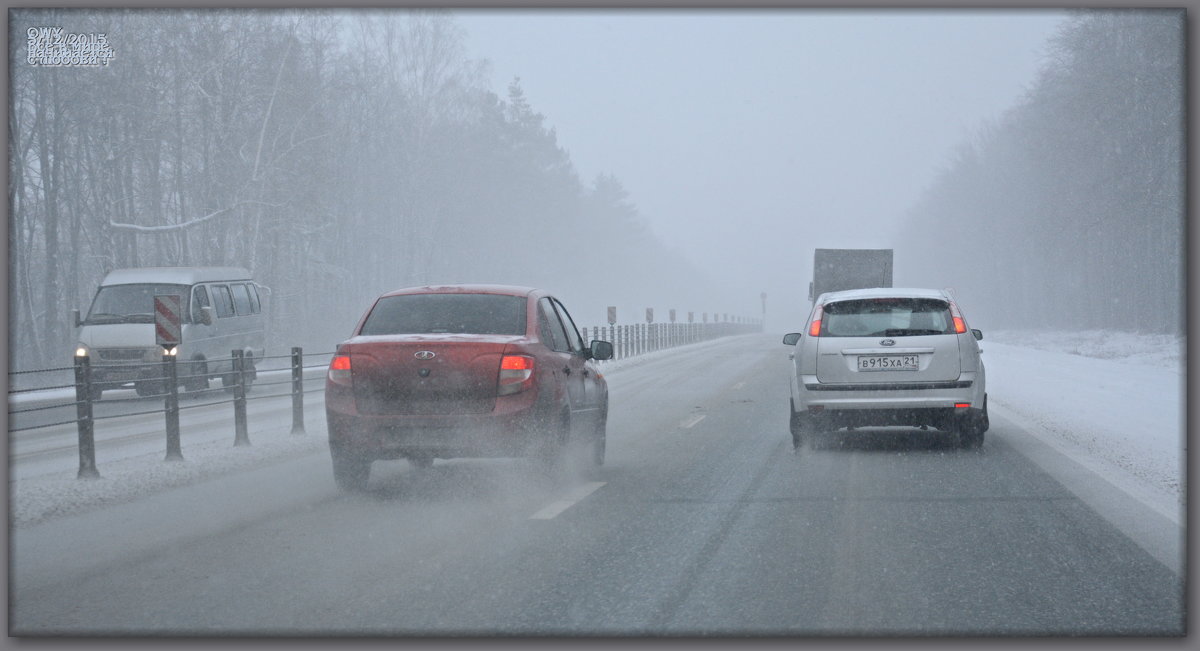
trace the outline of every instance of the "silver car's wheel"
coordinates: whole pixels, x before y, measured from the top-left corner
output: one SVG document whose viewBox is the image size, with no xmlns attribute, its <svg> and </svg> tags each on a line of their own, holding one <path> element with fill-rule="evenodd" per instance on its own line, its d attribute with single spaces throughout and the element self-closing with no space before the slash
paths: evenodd
<svg viewBox="0 0 1200 651">
<path fill-rule="evenodd" d="M 959 424 L 958 433 L 960 446 L 966 449 L 977 449 L 982 446 L 986 429 L 986 412 L 980 411 L 981 412 L 968 414 Z"/>
<path fill-rule="evenodd" d="M 796 412 L 794 408 L 794 401 L 790 399 L 789 404 L 789 411 L 790 417 L 789 424 L 793 445 L 793 451 L 801 448 L 807 440 L 811 438 L 814 433 L 814 429 L 810 417 L 806 414 Z"/>
</svg>

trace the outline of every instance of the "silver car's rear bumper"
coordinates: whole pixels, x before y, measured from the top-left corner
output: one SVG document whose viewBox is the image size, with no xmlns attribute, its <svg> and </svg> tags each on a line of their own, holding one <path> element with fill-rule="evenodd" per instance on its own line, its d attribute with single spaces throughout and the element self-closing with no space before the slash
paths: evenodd
<svg viewBox="0 0 1200 651">
<path fill-rule="evenodd" d="M 976 385 L 975 373 L 969 372 L 952 381 L 902 383 L 898 382 L 858 383 L 819 383 L 815 376 L 801 376 L 798 385 L 797 398 L 795 407 L 797 411 L 807 411 L 817 409 L 835 410 L 938 409 L 953 409 L 956 404 L 968 403 L 977 408 L 982 406 L 983 389 Z"/>
</svg>

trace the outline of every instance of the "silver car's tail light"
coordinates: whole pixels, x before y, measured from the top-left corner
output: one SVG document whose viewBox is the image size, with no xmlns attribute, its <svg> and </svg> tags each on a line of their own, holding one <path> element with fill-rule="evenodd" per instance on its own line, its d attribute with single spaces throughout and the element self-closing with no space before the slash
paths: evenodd
<svg viewBox="0 0 1200 651">
<path fill-rule="evenodd" d="M 957 306 L 954 301 L 949 301 L 949 307 L 954 325 L 955 331 L 957 334 L 961 334 L 967 331 L 965 323 Z"/>
<path fill-rule="evenodd" d="M 815 309 L 812 322 L 809 331 L 810 336 L 817 337 L 820 335 L 822 318 L 823 318 L 823 304 L 818 304 Z"/>
</svg>

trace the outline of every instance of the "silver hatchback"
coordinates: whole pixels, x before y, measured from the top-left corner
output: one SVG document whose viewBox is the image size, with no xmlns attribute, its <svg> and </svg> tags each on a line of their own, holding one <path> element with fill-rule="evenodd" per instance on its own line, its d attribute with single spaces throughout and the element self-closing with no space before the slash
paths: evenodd
<svg viewBox="0 0 1200 651">
<path fill-rule="evenodd" d="M 978 342 L 983 333 L 969 328 L 953 297 L 943 290 L 877 288 L 825 293 L 817 298 L 804 332 L 784 335 L 783 344 L 794 346 L 791 382 L 790 425 L 794 447 L 800 447 L 808 435 L 845 427 L 876 426 L 932 427 L 955 434 L 963 447 L 980 447 L 988 425 L 985 371 Z"/>
</svg>

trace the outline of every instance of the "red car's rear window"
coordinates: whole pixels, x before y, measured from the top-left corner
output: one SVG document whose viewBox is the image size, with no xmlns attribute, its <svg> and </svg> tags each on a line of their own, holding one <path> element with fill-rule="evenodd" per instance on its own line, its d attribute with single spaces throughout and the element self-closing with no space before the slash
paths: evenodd
<svg viewBox="0 0 1200 651">
<path fill-rule="evenodd" d="M 415 294 L 386 297 L 379 300 L 360 330 L 359 335 L 424 334 L 481 334 L 524 335 L 526 330 L 526 298 L 519 296 L 456 293 L 452 294 Z"/>
</svg>

